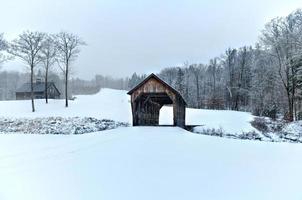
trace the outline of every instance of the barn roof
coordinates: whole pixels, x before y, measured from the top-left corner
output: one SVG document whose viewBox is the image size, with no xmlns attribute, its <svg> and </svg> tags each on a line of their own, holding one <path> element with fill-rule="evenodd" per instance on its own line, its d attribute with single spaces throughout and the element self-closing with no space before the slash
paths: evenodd
<svg viewBox="0 0 302 200">
<path fill-rule="evenodd" d="M 160 82 L 160 83 L 164 85 L 174 93 L 180 97 L 185 103 L 186 105 L 186 102 L 180 93 L 175 89 L 167 83 L 161 79 L 156 75 L 153 73 L 152 73 L 141 82 L 132 89 L 127 93 L 129 95 L 133 94 L 135 90 L 139 89 L 142 85 L 144 85 L 149 79 L 153 78 Z"/>
<path fill-rule="evenodd" d="M 37 83 L 33 83 L 33 91 L 36 92 L 44 92 L 45 90 L 45 82 L 35 82 Z M 26 83 L 21 86 L 21 87 L 16 90 L 16 92 L 20 92 L 24 93 L 31 92 L 31 83 Z M 49 88 L 52 84 L 54 86 L 56 90 L 60 93 L 53 82 L 49 82 L 48 85 Z"/>
</svg>

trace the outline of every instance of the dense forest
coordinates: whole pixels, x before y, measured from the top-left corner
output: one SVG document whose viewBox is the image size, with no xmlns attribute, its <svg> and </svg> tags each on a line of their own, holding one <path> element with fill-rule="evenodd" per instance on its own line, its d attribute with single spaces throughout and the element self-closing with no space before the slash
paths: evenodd
<svg viewBox="0 0 302 200">
<path fill-rule="evenodd" d="M 157 74 L 182 94 L 190 107 L 198 108 L 217 109 L 225 109 L 241 111 L 248 111 L 259 116 L 267 116 L 274 118 L 281 116 L 290 121 L 298 119 L 302 119 L 301 96 L 302 68 L 302 10 L 298 10 L 285 17 L 279 17 L 274 19 L 267 23 L 260 35 L 259 40 L 255 46 L 245 46 L 238 48 L 228 48 L 222 55 L 212 59 L 207 63 L 190 63 L 186 62 L 181 66 L 172 66 L 164 69 Z M 118 79 L 107 76 L 96 75 L 94 79 L 88 81 L 77 78 L 71 79 L 69 84 L 70 92 L 75 95 L 80 94 L 93 94 L 97 92 L 102 88 L 108 88 L 128 90 L 133 87 L 147 76 L 134 73 L 131 77 Z M 29 74 L 25 73 L 0 71 L 0 100 L 9 100 L 15 98 L 14 92 L 20 85 L 29 80 Z M 64 91 L 64 78 L 56 73 L 50 72 L 49 81 L 55 82 L 60 91 Z"/>
<path fill-rule="evenodd" d="M 256 115 L 277 118 L 279 113 L 287 120 L 291 121 L 297 119 L 302 119 L 301 99 L 302 65 L 302 10 L 298 10 L 285 17 L 278 17 L 267 23 L 260 36 L 259 42 L 254 46 L 245 46 L 238 48 L 228 48 L 221 56 L 211 59 L 207 64 L 199 63 L 188 64 L 186 61 L 183 66 L 171 67 L 162 70 L 159 74 L 166 82 L 176 88 L 184 97 L 190 107 L 214 109 L 225 109 L 245 111 L 249 111 Z M 136 82 L 132 79 L 139 81 L 141 77 L 134 74 L 128 83 Z M 131 87 L 135 84 L 130 84 Z"/>
</svg>

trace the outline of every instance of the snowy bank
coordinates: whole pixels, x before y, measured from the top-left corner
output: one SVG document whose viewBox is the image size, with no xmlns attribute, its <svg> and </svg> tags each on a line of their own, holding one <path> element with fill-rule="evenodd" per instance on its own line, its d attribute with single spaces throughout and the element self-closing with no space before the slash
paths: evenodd
<svg viewBox="0 0 302 200">
<path fill-rule="evenodd" d="M 119 127 L 123 127 L 130 126 L 126 123 L 118 122 L 111 120 L 102 119 L 104 120 L 99 120 L 94 118 L 88 117 L 83 118 L 75 117 L 66 118 L 58 117 L 35 118 L 31 119 L 25 118 L 6 118 L 0 117 L 0 133 L 5 133 L 3 134 L 12 133 L 37 134 L 81 134 L 94 132 L 112 129 Z"/>
<path fill-rule="evenodd" d="M 131 124 L 132 122 L 132 118 L 130 100 L 130 96 L 126 94 L 128 91 L 108 89 L 102 89 L 98 94 L 92 95 L 79 95 L 74 101 L 70 101 L 69 109 L 64 107 L 64 100 L 50 100 L 48 106 L 44 100 L 35 100 L 37 111 L 34 113 L 31 112 L 30 101 L 0 101 L 0 117 L 25 118 L 57 117 L 92 117 L 100 120 L 103 119 L 110 119 L 115 121 L 124 122 Z M 252 121 L 254 116 L 249 113 L 244 112 L 197 109 L 193 109 L 187 108 L 186 115 L 186 124 L 191 125 L 201 125 L 200 129 L 222 129 L 227 133 L 233 133 L 231 134 L 254 131 L 256 130 L 251 126 L 250 121 Z M 172 107 L 166 106 L 161 109 L 160 116 L 160 124 L 173 124 L 173 112 Z"/>
<path fill-rule="evenodd" d="M 109 119 L 118 122 L 122 122 L 132 125 L 132 118 L 130 102 L 130 98 L 126 91 L 107 89 L 102 89 L 98 94 L 92 95 L 79 95 L 74 101 L 70 101 L 70 108 L 64 108 L 64 100 L 50 100 L 48 105 L 42 100 L 36 100 L 36 105 L 37 111 L 34 113 L 31 112 L 30 101 L 0 101 L 0 117 L 5 118 L 9 118 L 18 120 L 20 118 L 31 120 L 38 118 L 46 120 L 49 118 L 79 118 L 83 119 L 88 118 L 94 118 L 97 120 Z M 260 125 L 258 128 L 257 123 L 252 124 L 257 118 L 250 113 L 246 112 L 242 112 L 225 110 L 216 110 L 196 109 L 186 108 L 186 125 L 198 125 L 192 130 L 196 133 L 232 138 L 242 139 L 261 140 L 277 142 L 281 141 L 298 142 L 302 142 L 301 132 L 302 128 L 302 122 L 296 122 L 288 124 L 283 123 L 279 124 L 269 120 L 265 120 L 265 124 L 261 124 L 268 127 L 263 131 Z M 159 121 L 161 125 L 169 125 L 173 124 L 173 108 L 165 105 L 160 112 L 160 117 Z M 66 123 L 65 127 L 52 132 L 62 132 L 67 133 L 69 129 L 71 133 L 74 133 L 74 128 L 78 122 L 78 127 L 82 127 L 83 122 L 75 120 Z M 79 129 L 85 132 L 102 130 L 95 127 L 99 125 L 92 124 L 89 128 Z M 29 127 L 29 130 L 22 128 L 23 132 L 29 132 L 27 131 L 38 132 Z M 49 129 L 46 121 L 46 130 L 39 129 L 43 133 L 48 132 Z M 68 129 L 67 124 L 71 125 Z M 279 126 L 284 129 L 281 130 Z M 2 130 L 6 130 L 4 127 Z"/>
<path fill-rule="evenodd" d="M 155 200 L 164 200 L 171 199 L 176 200 L 199 199 L 228 200 L 265 200 L 269 199 L 280 200 L 288 199 L 293 200 L 301 200 L 302 160 L 302 148 L 301 144 L 275 143 L 235 140 L 194 134 L 178 128 L 156 127 L 127 127 L 93 134 L 73 135 L 0 135 L 0 199 L 7 200 L 89 200 L 105 199 L 110 200 Z"/>
<path fill-rule="evenodd" d="M 35 100 L 36 108 L 36 112 L 34 113 L 31 112 L 31 103 L 29 100 L 11 101 L 0 101 L 0 117 L 25 118 L 58 117 L 93 117 L 99 119 L 110 119 L 115 121 L 126 122 L 128 123 L 131 122 L 131 109 L 129 101 L 129 97 L 126 93 L 127 91 L 108 89 L 102 89 L 100 92 L 94 95 L 80 95 L 73 101 L 69 101 L 69 107 L 65 108 L 64 100 L 54 100 L 50 99 L 49 104 L 45 104 L 45 100 L 41 99 Z"/>
</svg>

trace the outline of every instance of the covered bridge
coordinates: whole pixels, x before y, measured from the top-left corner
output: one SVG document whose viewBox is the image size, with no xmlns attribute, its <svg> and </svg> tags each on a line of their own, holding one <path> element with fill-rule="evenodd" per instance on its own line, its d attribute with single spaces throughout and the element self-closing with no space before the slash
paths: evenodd
<svg viewBox="0 0 302 200">
<path fill-rule="evenodd" d="M 133 126 L 150 126 L 159 125 L 159 113 L 162 106 L 167 105 L 173 105 L 173 124 L 180 127 L 185 128 L 185 115 L 186 103 L 180 93 L 153 73 L 145 79 L 131 90 L 127 93 L 131 96 L 131 102 L 133 121 Z"/>
</svg>

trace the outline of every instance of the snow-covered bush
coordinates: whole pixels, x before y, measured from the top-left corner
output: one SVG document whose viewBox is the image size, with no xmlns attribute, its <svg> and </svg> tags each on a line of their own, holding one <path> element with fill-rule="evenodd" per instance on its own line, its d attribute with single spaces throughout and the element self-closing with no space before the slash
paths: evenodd
<svg viewBox="0 0 302 200">
<path fill-rule="evenodd" d="M 81 134 L 95 132 L 100 131 L 117 128 L 118 127 L 122 127 L 129 126 L 129 124 L 105 119 L 101 120 L 89 117 L 82 118 L 78 117 L 65 118 L 59 117 L 48 117 L 46 118 L 36 118 L 32 119 L 22 118 L 14 119 L 4 118 L 0 118 L 0 133 L 14 133 L 37 134 Z"/>
<path fill-rule="evenodd" d="M 251 140 L 263 140 L 263 136 L 260 135 L 260 134 L 253 131 L 254 132 L 249 132 L 243 133 L 239 135 L 238 134 L 238 139 Z"/>
<path fill-rule="evenodd" d="M 199 134 L 207 135 L 216 136 L 223 137 L 224 135 L 224 130 L 222 128 L 216 129 L 212 128 L 214 129 L 203 129 L 198 127 L 198 129 L 196 128 L 193 129 L 193 132 Z"/>
<path fill-rule="evenodd" d="M 286 121 L 280 119 L 278 120 L 272 120 L 271 118 L 265 117 L 255 117 L 253 121 L 252 120 L 251 125 L 259 131 L 263 133 L 274 132 L 274 133 L 279 132 L 281 132 L 283 128 L 287 123 Z"/>
<path fill-rule="evenodd" d="M 289 142 L 302 143 L 302 121 L 296 121 L 290 123 L 284 120 L 279 119 L 277 120 L 273 120 L 267 117 L 256 117 L 252 122 L 251 120 L 251 124 L 257 131 L 245 131 L 234 133 L 227 132 L 221 128 L 216 128 L 218 129 L 213 128 L 211 129 L 200 126 L 193 128 L 193 133 L 208 135 L 229 138 L 247 140 L 257 140 L 275 142 Z"/>
<path fill-rule="evenodd" d="M 273 120 L 269 118 L 265 117 L 257 117 L 251 122 L 252 126 L 256 128 L 259 131 L 265 136 L 267 140 L 274 142 L 282 142 L 280 141 L 287 142 L 302 142 L 302 121 L 289 122 L 284 120 L 279 119 L 277 120 Z"/>
<path fill-rule="evenodd" d="M 248 132 L 244 132 L 240 134 L 234 134 L 226 133 L 222 128 L 216 129 L 203 129 L 197 128 L 199 129 L 193 129 L 193 132 L 199 134 L 214 136 L 222 137 L 227 138 L 237 139 L 252 140 L 263 140 L 263 136 L 259 134 L 254 131 Z"/>
<path fill-rule="evenodd" d="M 270 129 L 269 128 L 265 119 L 266 118 L 256 117 L 251 123 L 251 125 L 257 129 L 258 130 L 262 132 L 266 132 Z"/>
</svg>

